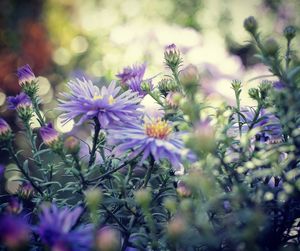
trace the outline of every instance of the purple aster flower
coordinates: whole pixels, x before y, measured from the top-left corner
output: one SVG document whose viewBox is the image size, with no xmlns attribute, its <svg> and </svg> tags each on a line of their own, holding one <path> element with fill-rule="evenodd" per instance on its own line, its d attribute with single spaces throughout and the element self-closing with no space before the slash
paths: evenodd
<svg viewBox="0 0 300 251">
<path fill-rule="evenodd" d="M 260 135 L 260 141 L 270 143 L 277 143 L 282 141 L 282 128 L 280 122 L 280 120 L 273 114 L 269 112 L 265 109 L 261 109 L 261 110 L 257 119 L 257 122 L 253 124 L 252 128 L 260 128 L 260 130 L 258 134 L 259 137 Z M 250 108 L 247 108 L 241 111 L 244 116 L 245 117 L 241 116 L 241 122 L 243 123 L 242 130 L 244 132 L 248 131 L 250 127 L 255 116 L 255 110 L 254 110 Z"/>
<path fill-rule="evenodd" d="M 40 224 L 36 227 L 36 231 L 39 235 L 43 243 L 52 248 L 51 250 L 83 251 L 90 250 L 93 242 L 92 227 L 91 225 L 81 225 L 77 226 L 77 224 L 83 209 L 80 207 L 75 208 L 77 209 L 72 210 L 65 208 L 58 209 L 53 203 L 50 207 L 43 207 L 42 212 L 39 217 L 40 219 Z"/>
<path fill-rule="evenodd" d="M 75 81 L 70 81 L 68 86 L 71 92 L 70 94 L 66 93 L 61 94 L 66 99 L 60 100 L 59 110 L 63 111 L 62 117 L 65 123 L 72 119 L 79 119 L 78 124 L 80 124 L 86 121 L 94 118 L 98 118 L 101 127 L 105 128 L 109 125 L 127 123 L 137 119 L 142 113 L 136 110 L 141 107 L 140 102 L 140 98 L 138 98 L 136 94 L 129 90 L 123 93 L 119 94 L 121 88 L 115 86 L 115 82 L 111 82 L 108 87 L 102 87 L 101 90 L 90 81 L 84 79 L 80 80 L 78 79 Z"/>
<path fill-rule="evenodd" d="M 18 67 L 17 74 L 19 81 L 19 85 L 22 86 L 27 83 L 33 82 L 32 81 L 36 78 L 31 68 L 28 64 L 27 64 L 23 66 L 19 68 Z"/>
<path fill-rule="evenodd" d="M 184 146 L 182 138 L 183 134 L 179 132 L 173 132 L 171 125 L 167 122 L 159 119 L 134 125 L 129 125 L 126 127 L 120 127 L 113 129 L 108 132 L 111 138 L 120 143 L 114 150 L 115 153 L 124 153 L 132 149 L 132 153 L 128 157 L 133 158 L 142 153 L 141 163 L 151 155 L 158 162 L 163 159 L 169 160 L 172 166 L 175 171 L 182 168 L 181 162 L 186 158 L 192 161 L 193 155 Z"/>
<path fill-rule="evenodd" d="M 4 214 L 0 216 L 0 242 L 2 243 L 9 248 L 13 250 L 15 250 L 20 247 L 27 243 L 30 237 L 30 230 L 28 225 L 23 218 L 18 217 L 14 215 Z"/>
<path fill-rule="evenodd" d="M 22 92 L 18 95 L 14 96 L 11 96 L 7 98 L 8 102 L 8 108 L 12 110 L 18 110 L 24 108 L 30 108 L 32 107 L 32 103 L 30 99 L 26 94 Z"/>
<path fill-rule="evenodd" d="M 138 93 L 141 97 L 143 97 L 148 94 L 147 93 L 144 89 L 143 91 L 142 84 L 143 82 L 147 82 L 151 92 L 152 88 L 153 90 L 153 86 L 151 80 L 152 79 L 144 80 L 143 79 L 146 68 L 146 64 L 143 64 L 139 65 L 134 65 L 131 67 L 125 67 L 122 72 L 116 75 L 120 80 L 120 83 L 133 91 Z"/>
<path fill-rule="evenodd" d="M 43 141 L 46 145 L 50 146 L 57 142 L 59 139 L 59 134 L 53 127 L 52 123 L 48 123 L 48 124 L 40 128 L 40 134 Z"/>
</svg>

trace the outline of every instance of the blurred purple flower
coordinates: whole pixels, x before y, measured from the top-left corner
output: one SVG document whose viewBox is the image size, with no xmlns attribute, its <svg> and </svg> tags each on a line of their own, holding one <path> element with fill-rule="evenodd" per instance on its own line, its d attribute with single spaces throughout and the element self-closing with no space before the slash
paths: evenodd
<svg viewBox="0 0 300 251">
<path fill-rule="evenodd" d="M 140 154 L 142 154 L 141 163 L 147 159 L 151 154 L 157 163 L 158 162 L 163 159 L 169 160 L 172 165 L 172 167 L 175 171 L 182 168 L 181 163 L 185 158 L 193 160 L 193 155 L 185 147 L 182 138 L 183 134 L 179 132 L 173 132 L 171 125 L 167 122 L 160 119 L 158 119 L 134 125 L 129 125 L 126 127 L 118 127 L 108 131 L 108 135 L 113 139 L 120 144 L 113 150 L 116 153 L 122 154 L 128 151 L 132 150 L 132 151 L 128 158 L 134 158 Z"/>
<path fill-rule="evenodd" d="M 143 82 L 147 82 L 149 85 L 151 91 L 153 88 L 153 84 L 152 86 L 151 80 L 143 80 L 144 75 L 146 68 L 146 64 L 142 64 L 140 65 L 134 65 L 131 67 L 125 67 L 122 72 L 116 75 L 120 80 L 121 84 L 127 87 L 133 91 L 134 92 L 138 92 L 138 94 L 142 97 L 143 97 L 148 94 L 147 93 L 147 92 L 143 90 L 141 86 Z"/>
<path fill-rule="evenodd" d="M 273 86 L 276 91 L 280 91 L 285 89 L 286 88 L 286 84 L 281 81 L 277 81 L 273 83 Z"/>
<path fill-rule="evenodd" d="M 109 125 L 127 123 L 137 119 L 142 114 L 138 110 L 141 106 L 139 105 L 140 101 L 136 94 L 129 90 L 119 95 L 121 88 L 115 86 L 115 82 L 113 82 L 107 87 L 102 87 L 101 90 L 90 81 L 84 79 L 80 80 L 78 79 L 75 81 L 70 81 L 68 86 L 72 93 L 61 93 L 65 100 L 59 99 L 60 104 L 58 109 L 63 112 L 62 117 L 64 122 L 67 122 L 73 119 L 79 119 L 77 125 L 97 117 L 102 128 L 105 128 Z"/>
<path fill-rule="evenodd" d="M 31 68 L 28 64 L 27 64 L 23 66 L 19 68 L 18 67 L 17 74 L 19 81 L 19 85 L 22 86 L 27 82 L 29 83 L 34 80 L 36 78 Z"/>
<path fill-rule="evenodd" d="M 30 230 L 28 225 L 25 221 L 25 220 L 19 217 L 12 215 L 8 214 L 4 214 L 0 216 L 0 242 L 5 244 L 4 245 L 14 250 L 22 246 L 29 240 L 30 236 Z"/>
<path fill-rule="evenodd" d="M 48 123 L 48 124 L 40 128 L 40 134 L 42 139 L 45 144 L 49 146 L 58 141 L 59 139 L 59 134 L 53 127 L 52 123 Z"/>
<path fill-rule="evenodd" d="M 32 106 L 32 103 L 30 99 L 26 94 L 22 92 L 18 95 L 14 96 L 11 96 L 7 98 L 8 104 L 8 108 L 12 110 L 16 110 L 22 108 L 27 108 Z"/>
<path fill-rule="evenodd" d="M 251 108 L 246 108 L 241 111 L 243 115 L 244 116 L 240 116 L 241 122 L 242 124 L 243 122 L 242 128 L 242 132 L 245 132 L 244 133 L 248 131 L 250 126 L 252 125 L 252 128 L 259 128 L 259 133 L 256 135 L 260 136 L 260 141 L 262 142 L 273 143 L 277 143 L 282 141 L 283 134 L 282 129 L 280 122 L 280 120 L 273 114 L 269 112 L 265 109 L 261 109 L 261 110 L 258 117 L 256 121 L 257 122 L 253 124 L 253 120 L 255 116 L 255 110 Z M 238 126 L 235 126 L 236 131 Z M 236 117 L 234 121 L 237 121 Z"/>
<path fill-rule="evenodd" d="M 43 243 L 52 248 L 51 250 L 83 251 L 90 250 L 93 242 L 92 225 L 81 225 L 77 226 L 77 224 L 83 209 L 80 207 L 75 208 L 77 209 L 72 210 L 65 208 L 58 209 L 56 205 L 53 204 L 49 207 L 43 207 L 42 212 L 39 217 L 40 219 L 40 224 L 36 227 L 36 231 L 39 235 Z"/>
</svg>

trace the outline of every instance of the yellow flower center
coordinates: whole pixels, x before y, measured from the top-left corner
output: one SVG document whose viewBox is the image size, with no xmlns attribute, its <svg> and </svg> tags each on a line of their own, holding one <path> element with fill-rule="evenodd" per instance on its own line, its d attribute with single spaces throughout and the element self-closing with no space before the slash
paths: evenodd
<svg viewBox="0 0 300 251">
<path fill-rule="evenodd" d="M 172 132 L 172 128 L 170 126 L 167 122 L 160 119 L 157 119 L 156 121 L 145 123 L 145 131 L 148 136 L 159 139 L 166 139 L 168 135 Z"/>
<path fill-rule="evenodd" d="M 103 96 L 101 95 L 95 95 L 94 97 L 93 95 L 93 100 L 98 100 L 103 99 Z"/>
<path fill-rule="evenodd" d="M 115 101 L 115 100 L 111 94 L 108 99 L 108 102 L 110 105 L 114 103 Z M 94 97 L 93 95 L 93 100 L 98 100 L 103 99 L 103 96 L 101 95 L 95 95 Z"/>
</svg>

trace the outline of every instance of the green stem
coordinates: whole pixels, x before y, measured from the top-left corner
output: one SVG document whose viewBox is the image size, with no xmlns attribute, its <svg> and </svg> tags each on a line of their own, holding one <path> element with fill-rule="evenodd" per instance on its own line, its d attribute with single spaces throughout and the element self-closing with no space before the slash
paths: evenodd
<svg viewBox="0 0 300 251">
<path fill-rule="evenodd" d="M 154 167 L 154 162 L 155 162 L 153 157 L 151 155 L 150 165 L 148 169 L 147 170 L 143 183 L 143 187 L 146 188 L 151 177 L 152 172 Z"/>
<path fill-rule="evenodd" d="M 94 118 L 95 126 L 95 130 L 93 138 L 93 142 L 92 149 L 90 153 L 90 158 L 89 162 L 88 167 L 90 167 L 94 164 L 96 157 L 96 153 L 98 142 L 99 135 L 101 127 L 99 121 L 97 117 Z"/>
<path fill-rule="evenodd" d="M 19 160 L 16 154 L 11 142 L 10 141 L 8 148 L 10 154 L 13 159 L 17 165 L 19 169 L 24 176 L 30 183 L 35 190 L 43 196 L 43 192 L 39 186 L 35 184 L 35 183 L 31 178 L 28 173 L 24 170 L 22 165 Z"/>
<path fill-rule="evenodd" d="M 38 118 L 38 120 L 41 126 L 45 126 L 45 121 L 41 113 L 40 114 L 39 103 L 38 98 L 37 96 L 33 96 L 32 101 L 33 107 L 36 114 Z"/>
<path fill-rule="evenodd" d="M 291 45 L 291 40 L 288 39 L 287 42 L 287 49 L 285 57 L 286 63 L 286 71 L 288 71 L 290 60 L 291 62 L 291 54 L 290 56 L 291 52 L 291 48 L 290 43 Z"/>
</svg>

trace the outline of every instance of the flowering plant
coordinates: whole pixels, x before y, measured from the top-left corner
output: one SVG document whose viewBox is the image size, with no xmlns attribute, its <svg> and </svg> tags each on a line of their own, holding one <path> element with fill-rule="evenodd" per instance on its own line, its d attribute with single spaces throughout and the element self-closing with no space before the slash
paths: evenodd
<svg viewBox="0 0 300 251">
<path fill-rule="evenodd" d="M 127 67 L 117 76 L 119 80 L 101 88 L 85 78 L 69 81 L 69 92 L 60 94 L 58 110 L 65 121 L 76 120 L 76 128 L 92 123 L 93 129 L 91 145 L 79 139 L 75 132 L 70 135 L 61 135 L 40 111 L 41 102 L 37 94 L 39 83 L 29 65 L 19 68 L 18 75 L 22 93 L 8 99 L 8 107 L 16 112 L 21 121 L 31 149 L 31 155 L 26 160 L 14 146 L 15 133 L 4 119 L 0 117 L 0 137 L 1 149 L 8 152 L 20 172 L 19 187 L 13 194 L 4 194 L 0 210 L 0 248 L 12 250 L 48 250 L 57 251 L 96 250 L 107 251 L 128 250 L 298 250 L 300 242 L 299 220 L 300 216 L 300 181 L 299 177 L 300 145 L 299 93 L 300 67 L 291 46 L 296 30 L 290 26 L 283 31 L 288 46 L 283 58 L 276 41 L 272 39 L 262 41 L 255 18 L 250 17 L 245 20 L 244 25 L 258 49 L 258 56 L 276 78 L 276 82 L 264 81 L 257 87 L 249 90 L 249 95 L 258 105 L 251 107 L 241 107 L 240 96 L 243 89 L 240 80 L 231 83 L 237 105 L 231 106 L 224 104 L 211 109 L 205 96 L 201 91 L 200 79 L 196 67 L 191 65 L 184 68 L 180 51 L 174 44 L 167 46 L 163 55 L 170 74 L 155 85 L 156 78 L 144 79 L 146 64 Z M 162 117 L 151 117 L 145 114 L 141 101 L 147 95 L 151 96 L 163 112 Z M 35 114 L 40 125 L 38 131 L 32 129 L 32 120 Z M 80 153 L 84 143 L 88 145 L 88 155 L 83 157 Z M 5 165 L 0 165 L 0 180 L 5 180 Z"/>
</svg>

